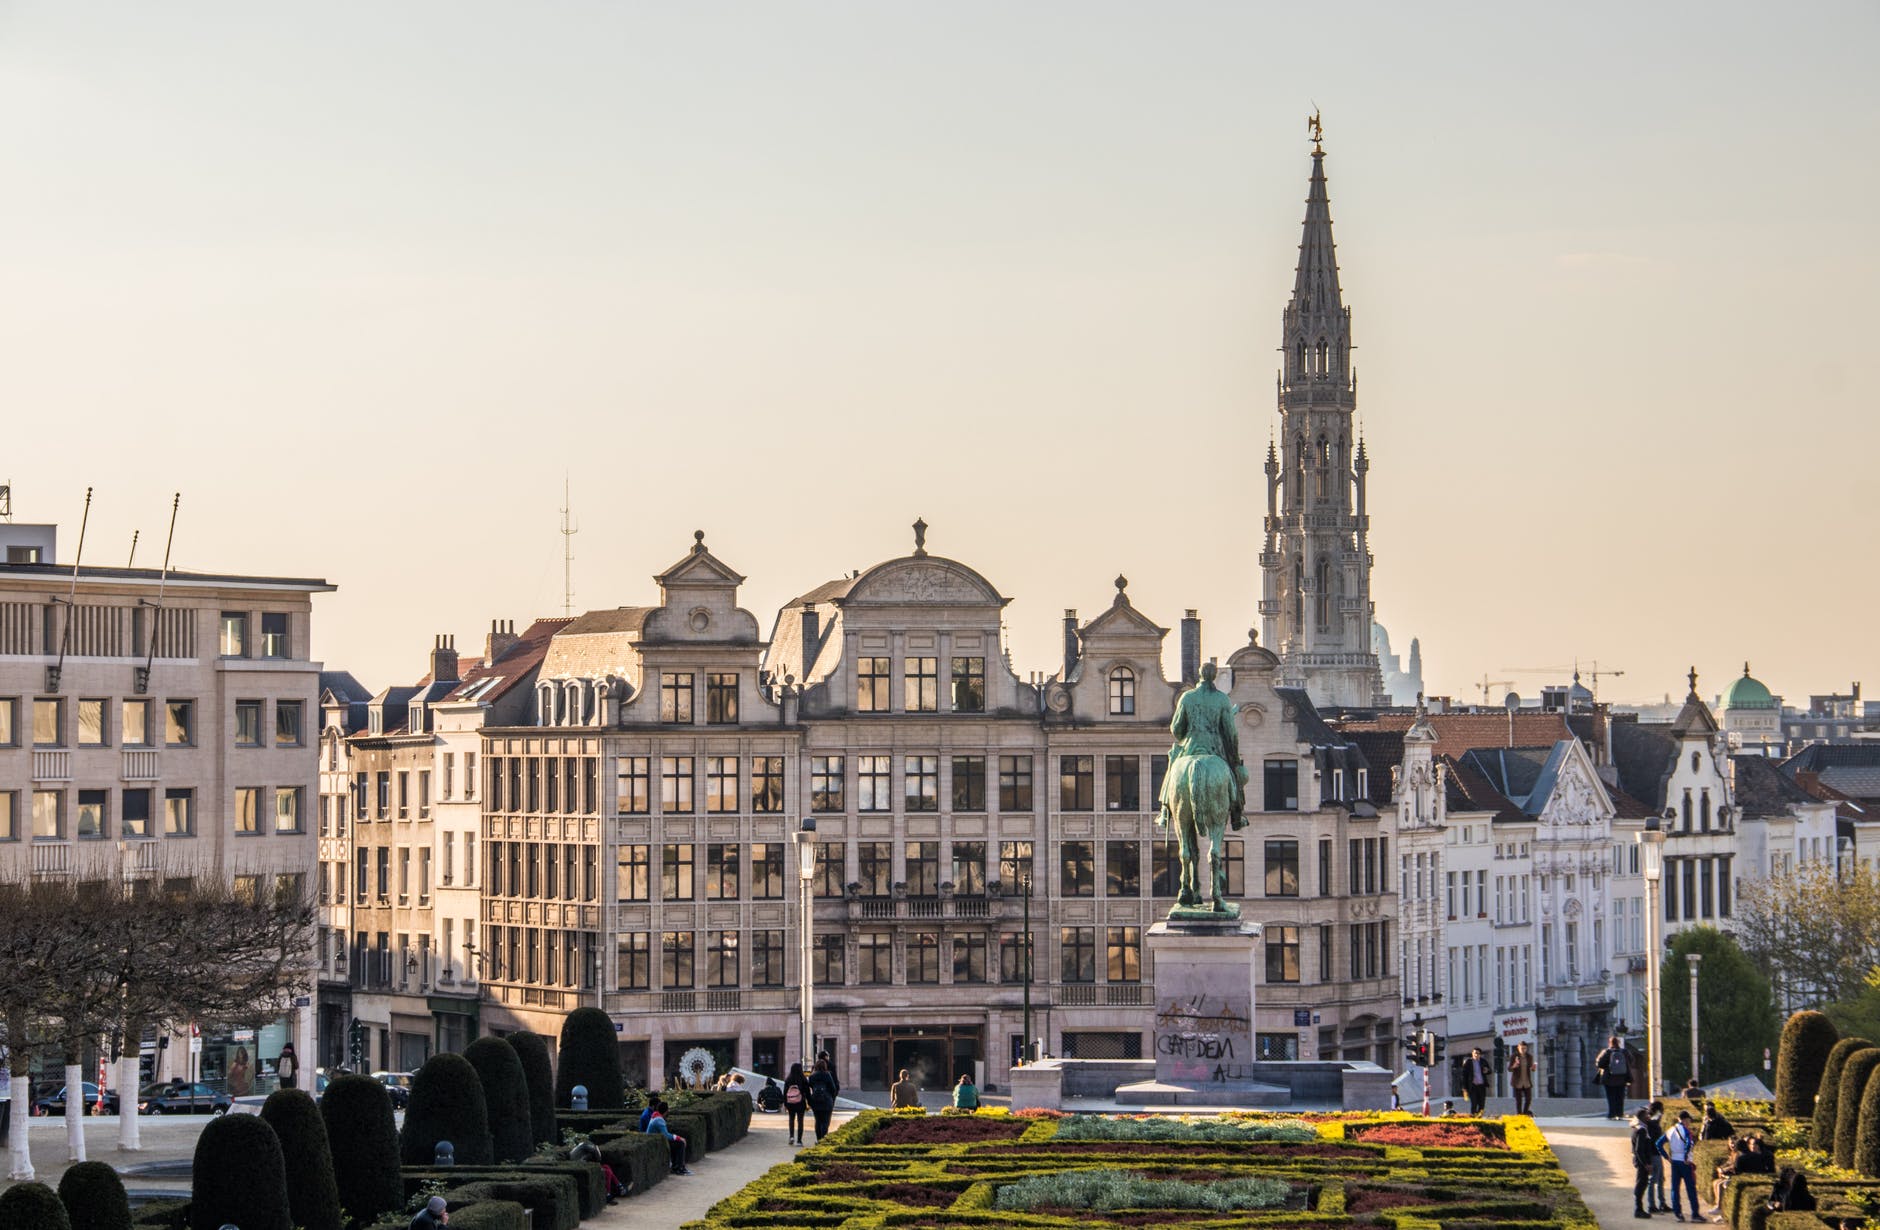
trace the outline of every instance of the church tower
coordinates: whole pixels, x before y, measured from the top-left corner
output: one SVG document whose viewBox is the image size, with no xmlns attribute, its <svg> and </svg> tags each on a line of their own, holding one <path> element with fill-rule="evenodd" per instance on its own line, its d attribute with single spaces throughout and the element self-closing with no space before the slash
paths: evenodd
<svg viewBox="0 0 1880 1230">
<path fill-rule="evenodd" d="M 1266 457 L 1267 493 L 1261 611 L 1266 645 L 1280 656 L 1280 684 L 1305 688 L 1316 705 L 1364 707 L 1389 704 L 1371 637 L 1373 619 L 1366 507 L 1367 452 L 1355 429 L 1356 377 L 1351 365 L 1350 313 L 1342 301 L 1333 240 L 1320 126 L 1312 117 L 1312 170 L 1294 291 L 1283 315 L 1283 363 L 1278 386 L 1279 429 Z"/>
</svg>

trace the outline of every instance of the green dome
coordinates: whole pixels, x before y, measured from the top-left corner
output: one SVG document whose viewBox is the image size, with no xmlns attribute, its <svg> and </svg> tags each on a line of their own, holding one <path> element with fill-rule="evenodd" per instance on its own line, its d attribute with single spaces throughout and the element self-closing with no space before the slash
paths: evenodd
<svg viewBox="0 0 1880 1230">
<path fill-rule="evenodd" d="M 1776 705 L 1775 699 L 1764 685 L 1749 674 L 1749 663 L 1745 663 L 1743 675 L 1731 683 L 1724 695 L 1722 705 L 1723 709 L 1774 709 Z"/>
</svg>

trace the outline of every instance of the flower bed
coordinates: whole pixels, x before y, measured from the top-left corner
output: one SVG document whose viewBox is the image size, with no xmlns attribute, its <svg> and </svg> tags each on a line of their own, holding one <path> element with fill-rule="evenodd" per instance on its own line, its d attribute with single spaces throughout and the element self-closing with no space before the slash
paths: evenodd
<svg viewBox="0 0 1880 1230">
<path fill-rule="evenodd" d="M 830 1137 L 721 1202 L 687 1230 L 756 1230 L 776 1226 L 856 1230 L 899 1230 L 941 1226 L 1007 1230 L 1058 1230 L 1179 1224 L 1185 1230 L 1493 1230 L 1597 1230 L 1596 1223 L 1530 1120 L 1459 1123 L 1357 1113 L 1340 1116 L 1084 1116 L 1024 1118 L 998 1112 L 925 1118 L 866 1111 Z"/>
</svg>

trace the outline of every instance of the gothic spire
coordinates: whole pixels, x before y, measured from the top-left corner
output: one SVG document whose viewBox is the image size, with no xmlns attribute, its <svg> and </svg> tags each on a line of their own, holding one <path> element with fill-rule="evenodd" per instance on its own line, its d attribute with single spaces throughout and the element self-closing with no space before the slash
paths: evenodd
<svg viewBox="0 0 1880 1230">
<path fill-rule="evenodd" d="M 1292 306 L 1303 313 L 1314 315 L 1338 311 L 1342 306 L 1324 166 L 1325 153 L 1315 141 L 1312 172 L 1298 260 Z"/>
</svg>

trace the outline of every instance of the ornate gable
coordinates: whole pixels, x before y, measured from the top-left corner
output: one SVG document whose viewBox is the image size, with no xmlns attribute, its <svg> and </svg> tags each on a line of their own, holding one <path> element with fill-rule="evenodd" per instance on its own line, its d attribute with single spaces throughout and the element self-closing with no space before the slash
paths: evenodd
<svg viewBox="0 0 1880 1230">
<path fill-rule="evenodd" d="M 1132 639 L 1139 641 L 1152 641 L 1158 654 L 1160 641 L 1166 637 L 1168 629 L 1158 626 L 1134 608 L 1126 593 L 1127 578 L 1119 574 L 1114 583 L 1117 592 L 1110 608 L 1081 628 L 1079 634 L 1088 651 L 1095 641 Z"/>
<path fill-rule="evenodd" d="M 980 574 L 964 564 L 940 557 L 918 555 L 887 561 L 863 573 L 842 597 L 832 600 L 839 606 L 986 607 L 1001 608 L 1008 603 Z"/>
</svg>

